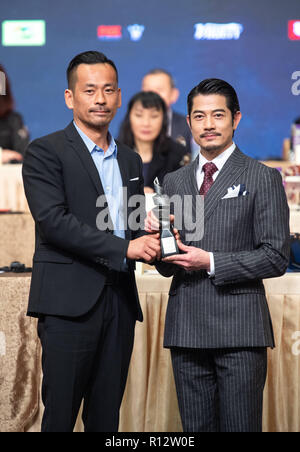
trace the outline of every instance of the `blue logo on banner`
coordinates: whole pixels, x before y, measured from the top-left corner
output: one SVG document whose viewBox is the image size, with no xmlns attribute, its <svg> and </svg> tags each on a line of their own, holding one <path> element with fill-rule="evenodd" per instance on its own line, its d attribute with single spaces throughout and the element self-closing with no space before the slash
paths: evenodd
<svg viewBox="0 0 300 452">
<path fill-rule="evenodd" d="M 133 41 L 138 41 L 142 38 L 145 28 L 143 25 L 134 24 L 128 26 L 127 29 L 130 35 L 130 39 Z"/>
</svg>

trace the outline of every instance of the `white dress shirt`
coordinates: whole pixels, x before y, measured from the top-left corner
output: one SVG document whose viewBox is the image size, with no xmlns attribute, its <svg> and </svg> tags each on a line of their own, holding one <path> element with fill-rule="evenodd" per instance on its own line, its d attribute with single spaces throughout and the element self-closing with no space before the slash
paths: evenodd
<svg viewBox="0 0 300 452">
<path fill-rule="evenodd" d="M 233 144 L 214 159 L 210 161 L 203 156 L 200 150 L 199 157 L 199 164 L 197 170 L 196 175 L 198 190 L 199 191 L 204 179 L 204 173 L 203 168 L 204 164 L 209 162 L 213 162 L 216 166 L 218 170 L 213 174 L 213 180 L 215 181 L 224 165 L 228 159 L 235 149 L 236 146 L 234 142 Z M 214 277 L 215 273 L 214 257 L 212 252 L 209 252 L 210 260 L 210 270 L 208 273 L 210 277 Z"/>
</svg>

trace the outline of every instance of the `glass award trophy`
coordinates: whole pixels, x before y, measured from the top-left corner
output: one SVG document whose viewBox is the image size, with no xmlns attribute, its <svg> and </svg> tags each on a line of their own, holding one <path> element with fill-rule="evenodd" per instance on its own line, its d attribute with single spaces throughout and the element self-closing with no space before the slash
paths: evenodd
<svg viewBox="0 0 300 452">
<path fill-rule="evenodd" d="M 156 194 L 154 195 L 153 199 L 155 206 L 154 212 L 155 212 L 160 224 L 161 258 L 173 255 L 179 254 L 179 249 L 175 237 L 173 233 L 173 227 L 170 222 L 170 201 L 168 195 L 164 194 L 161 186 L 159 183 L 158 178 L 155 178 L 154 183 L 154 189 Z"/>
</svg>

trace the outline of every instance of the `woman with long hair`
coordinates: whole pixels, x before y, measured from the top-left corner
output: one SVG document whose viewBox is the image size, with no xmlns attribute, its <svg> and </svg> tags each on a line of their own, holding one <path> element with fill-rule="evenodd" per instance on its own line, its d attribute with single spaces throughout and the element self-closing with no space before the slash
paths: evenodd
<svg viewBox="0 0 300 452">
<path fill-rule="evenodd" d="M 0 87 L 0 157 L 3 163 L 18 162 L 22 162 L 24 153 L 29 141 L 29 134 L 27 129 L 23 122 L 22 116 L 14 110 L 15 105 L 10 83 L 6 72 L 0 63 L 1 86 Z"/>
<path fill-rule="evenodd" d="M 127 112 L 121 126 L 119 140 L 133 149 L 141 156 L 143 162 L 143 166 L 145 193 L 149 193 L 153 192 L 153 181 L 157 176 L 161 184 L 166 173 L 176 170 L 190 161 L 190 157 L 185 147 L 167 136 L 167 111 L 165 103 L 159 95 L 153 92 L 139 92 L 133 96 L 129 102 Z"/>
</svg>

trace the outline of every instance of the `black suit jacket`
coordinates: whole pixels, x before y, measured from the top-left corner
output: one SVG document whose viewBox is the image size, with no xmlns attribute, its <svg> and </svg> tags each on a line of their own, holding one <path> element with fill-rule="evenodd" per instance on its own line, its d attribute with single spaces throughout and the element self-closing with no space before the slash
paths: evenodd
<svg viewBox="0 0 300 452">
<path fill-rule="evenodd" d="M 188 153 L 191 153 L 191 149 L 192 135 L 189 127 L 186 120 L 186 117 L 178 112 L 172 111 L 171 137 L 176 141 L 180 142 L 180 143 L 184 144 L 183 141 L 185 141 L 185 146 Z M 183 138 L 184 140 L 181 139 Z"/>
<path fill-rule="evenodd" d="M 65 129 L 33 141 L 26 151 L 23 167 L 23 177 L 26 196 L 36 225 L 36 247 L 33 259 L 33 269 L 29 301 L 28 314 L 35 316 L 42 314 L 76 317 L 87 313 L 97 301 L 103 289 L 109 270 L 121 271 L 130 239 L 135 238 L 139 233 L 126 232 L 126 240 L 115 236 L 112 230 L 99 231 L 96 226 L 96 219 L 101 209 L 96 206 L 97 198 L 104 193 L 99 175 L 90 153 L 72 123 Z M 135 194 L 143 194 L 142 162 L 139 156 L 127 147 L 118 143 L 118 161 L 124 187 L 128 190 L 128 196 Z M 131 283 L 128 289 L 128 299 L 135 309 L 137 319 L 142 320 L 142 313 L 140 308 L 134 275 L 134 262 L 128 262 Z"/>
<path fill-rule="evenodd" d="M 156 177 L 157 177 L 162 185 L 163 181 L 166 174 L 175 171 L 186 164 L 190 162 L 190 155 L 187 151 L 186 147 L 176 142 L 172 138 L 167 137 L 159 152 L 154 152 L 153 157 L 149 165 L 148 171 L 144 181 L 144 185 L 152 188 L 154 187 L 153 182 Z"/>
<path fill-rule="evenodd" d="M 168 347 L 209 348 L 261 347 L 274 346 L 274 340 L 271 319 L 264 290 L 263 279 L 281 276 L 286 270 L 289 260 L 289 210 L 281 176 L 276 169 L 270 168 L 245 155 L 237 147 L 228 159 L 205 197 L 203 210 L 194 203 L 199 194 L 196 177 L 199 159 L 194 160 L 192 164 L 166 176 L 163 184 L 164 192 L 170 196 L 177 195 L 184 201 L 181 206 L 184 223 L 180 232 L 183 243 L 213 252 L 215 267 L 215 277 L 209 278 L 205 270 L 187 272 L 173 264 L 157 263 L 157 267 L 164 276 L 174 275 L 171 287 L 166 319 L 164 344 Z M 193 208 L 189 215 L 198 225 L 203 221 L 203 237 L 192 238 L 185 225 L 189 209 L 184 211 L 185 195 L 191 195 L 193 199 Z M 245 196 L 226 197 L 227 191 L 234 185 L 244 185 Z"/>
</svg>

